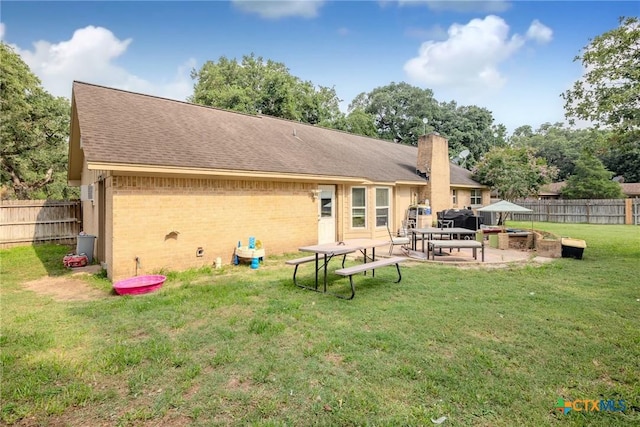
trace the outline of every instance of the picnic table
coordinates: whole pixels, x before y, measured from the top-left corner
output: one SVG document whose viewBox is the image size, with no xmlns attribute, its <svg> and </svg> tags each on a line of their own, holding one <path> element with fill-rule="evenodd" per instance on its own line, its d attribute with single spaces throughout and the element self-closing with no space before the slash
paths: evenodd
<svg viewBox="0 0 640 427">
<path fill-rule="evenodd" d="M 336 270 L 336 274 L 344 276 L 349 276 L 351 287 L 351 294 L 349 297 L 333 294 L 333 295 L 341 298 L 352 299 L 355 294 L 355 290 L 352 278 L 353 275 L 361 272 L 365 274 L 369 269 L 375 277 L 375 268 L 390 265 L 396 265 L 400 277 L 399 263 L 406 259 L 402 257 L 395 257 L 376 260 L 375 251 L 376 247 L 388 246 L 389 242 L 385 240 L 367 239 L 349 239 L 344 241 L 300 247 L 299 250 L 303 252 L 314 253 L 310 256 L 286 261 L 286 264 L 295 266 L 293 277 L 294 284 L 299 287 L 319 292 L 327 293 L 327 279 L 328 265 L 331 259 L 335 256 L 342 256 L 342 269 Z M 299 265 L 311 262 L 315 262 L 315 269 L 314 288 L 300 284 L 297 280 L 297 273 Z M 347 254 L 353 253 L 359 251 L 363 254 L 364 263 L 359 266 L 344 268 L 344 262 Z M 323 283 L 322 290 L 319 290 L 319 279 L 320 269 L 323 273 Z"/>
</svg>

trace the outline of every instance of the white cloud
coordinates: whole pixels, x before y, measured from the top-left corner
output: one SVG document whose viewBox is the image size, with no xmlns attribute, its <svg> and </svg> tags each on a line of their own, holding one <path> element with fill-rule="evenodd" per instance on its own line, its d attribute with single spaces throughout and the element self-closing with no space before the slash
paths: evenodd
<svg viewBox="0 0 640 427">
<path fill-rule="evenodd" d="M 0 41 L 3 40 L 4 40 L 5 28 L 5 24 L 1 22 L 0 23 Z"/>
<path fill-rule="evenodd" d="M 164 84 L 158 86 L 154 89 L 153 94 L 159 96 L 172 99 L 180 100 L 184 100 L 193 93 L 193 81 L 190 76 L 191 70 L 196 67 L 197 63 L 194 58 L 190 58 L 179 66 L 172 80 Z"/>
<path fill-rule="evenodd" d="M 540 43 L 547 43 L 551 41 L 553 36 L 553 32 L 550 28 L 546 26 L 536 19 L 531 24 L 526 34 L 527 39 L 532 39 Z"/>
<path fill-rule="evenodd" d="M 498 13 L 506 11 L 511 7 L 511 2 L 504 0 L 433 0 L 399 0 L 398 3 L 401 6 L 427 5 L 430 10 L 439 11 L 448 11 L 466 13 L 470 12 L 487 13 Z"/>
<path fill-rule="evenodd" d="M 517 34 L 509 37 L 509 28 L 505 21 L 497 16 L 490 15 L 482 19 L 474 19 L 465 25 L 453 24 L 448 30 L 448 39 L 439 42 L 431 41 L 424 42 L 420 47 L 418 56 L 407 61 L 404 66 L 404 70 L 410 79 L 416 82 L 433 86 L 467 88 L 498 88 L 504 85 L 506 79 L 498 69 L 498 65 L 519 50 L 525 44 L 525 39 Z"/>
<path fill-rule="evenodd" d="M 255 13 L 264 18 L 271 19 L 276 19 L 286 17 L 298 16 L 305 18 L 313 18 L 317 16 L 319 9 L 324 5 L 324 0 L 232 0 L 232 3 L 241 10 L 251 13 Z"/>
<path fill-rule="evenodd" d="M 120 40 L 110 30 L 100 27 L 88 26 L 75 31 L 71 39 L 57 43 L 42 40 L 33 43 L 33 50 L 23 49 L 14 45 L 16 51 L 30 68 L 40 79 L 44 88 L 52 95 L 70 97 L 73 80 L 82 81 L 121 89 L 184 100 L 192 92 L 192 84 L 189 74 L 190 68 L 195 65 L 195 60 L 191 59 L 178 67 L 178 71 L 170 80 L 157 84 L 150 82 L 131 73 L 114 63 L 115 60 L 125 54 L 133 39 Z"/>
</svg>

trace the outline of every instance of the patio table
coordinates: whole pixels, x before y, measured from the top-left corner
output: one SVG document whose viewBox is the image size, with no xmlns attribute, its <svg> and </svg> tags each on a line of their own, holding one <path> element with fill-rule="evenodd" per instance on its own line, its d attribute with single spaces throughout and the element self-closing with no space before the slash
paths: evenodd
<svg viewBox="0 0 640 427">
<path fill-rule="evenodd" d="M 434 240 L 434 236 L 447 236 L 451 238 L 456 235 L 458 239 L 475 239 L 475 235 L 477 234 L 477 230 L 468 229 L 459 227 L 443 228 L 430 227 L 426 228 L 421 228 L 411 229 L 412 237 L 412 249 L 416 251 L 417 245 L 418 234 L 421 234 L 422 244 L 422 252 L 426 251 L 424 242 L 426 236 L 426 240 Z M 428 245 L 427 250 L 428 252 Z"/>
</svg>

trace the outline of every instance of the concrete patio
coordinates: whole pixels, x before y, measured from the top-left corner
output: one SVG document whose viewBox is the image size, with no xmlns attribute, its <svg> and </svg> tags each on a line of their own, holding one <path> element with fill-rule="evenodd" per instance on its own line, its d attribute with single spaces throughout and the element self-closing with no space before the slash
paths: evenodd
<svg viewBox="0 0 640 427">
<path fill-rule="evenodd" d="M 481 254 L 478 249 L 477 260 L 474 260 L 472 249 L 453 249 L 450 253 L 448 249 L 443 250 L 443 255 L 436 255 L 433 261 L 430 255 L 428 260 L 427 255 L 419 250 L 417 251 L 409 251 L 409 258 L 413 261 L 431 263 L 460 265 L 491 265 L 517 263 L 523 263 L 528 261 L 545 262 L 553 259 L 549 258 L 538 257 L 535 251 L 531 250 L 503 249 L 492 248 L 487 243 L 484 248 L 485 254 L 485 261 L 481 262 Z M 397 256 L 407 256 L 407 252 L 403 250 L 401 246 L 395 246 L 392 255 Z"/>
</svg>

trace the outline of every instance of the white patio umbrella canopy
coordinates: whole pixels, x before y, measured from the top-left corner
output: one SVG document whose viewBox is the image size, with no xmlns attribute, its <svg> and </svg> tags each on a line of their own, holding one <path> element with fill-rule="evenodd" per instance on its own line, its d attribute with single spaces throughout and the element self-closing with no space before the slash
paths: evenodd
<svg viewBox="0 0 640 427">
<path fill-rule="evenodd" d="M 533 212 L 532 210 L 510 202 L 502 200 L 487 206 L 477 209 L 477 211 L 485 212 L 522 213 L 526 213 Z"/>
<path fill-rule="evenodd" d="M 487 206 L 477 209 L 477 211 L 484 212 L 497 212 L 501 214 L 514 213 L 529 213 L 533 212 L 531 209 L 503 200 Z M 506 221 L 506 215 L 502 215 L 502 226 L 504 231 L 504 225 Z M 532 230 L 533 228 L 533 219 L 532 221 Z"/>
</svg>

